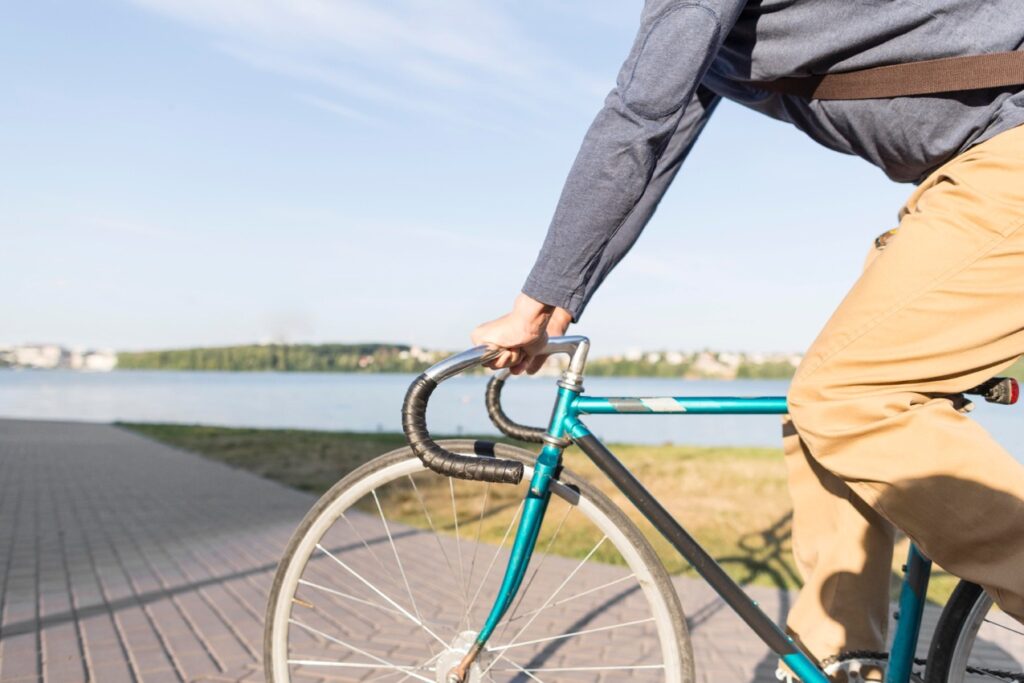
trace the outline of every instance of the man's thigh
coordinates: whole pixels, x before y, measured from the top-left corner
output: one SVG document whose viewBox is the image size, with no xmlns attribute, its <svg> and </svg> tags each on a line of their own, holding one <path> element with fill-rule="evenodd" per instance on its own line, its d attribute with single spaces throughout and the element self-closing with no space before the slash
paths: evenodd
<svg viewBox="0 0 1024 683">
<path fill-rule="evenodd" d="M 841 372 L 846 382 L 867 387 L 874 385 L 899 385 L 906 389 L 934 393 L 957 393 L 980 383 L 1024 353 L 1024 196 L 1024 134 L 1020 134 L 1009 151 L 997 145 L 972 150 L 950 164 L 919 188 L 904 210 L 898 230 L 868 263 L 865 271 L 814 342 L 797 373 L 796 383 L 811 381 L 817 372 Z"/>
</svg>

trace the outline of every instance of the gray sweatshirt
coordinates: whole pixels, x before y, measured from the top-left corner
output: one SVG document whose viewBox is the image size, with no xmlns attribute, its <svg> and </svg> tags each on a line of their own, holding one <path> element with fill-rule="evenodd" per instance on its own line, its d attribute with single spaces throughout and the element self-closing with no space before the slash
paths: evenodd
<svg viewBox="0 0 1024 683">
<path fill-rule="evenodd" d="M 847 101 L 815 101 L 767 92 L 745 84 L 749 81 L 849 71 L 884 65 L 959 55 L 1019 50 L 1024 42 L 1024 0 L 646 0 L 637 37 L 612 89 L 587 133 L 567 179 L 542 249 L 522 291 L 539 301 L 567 309 L 577 319 L 601 282 L 634 244 L 721 97 L 792 124 L 829 149 L 865 158 L 899 182 L 920 182 L 934 169 L 969 147 L 1024 122 L 1024 87 L 942 95 Z"/>
</svg>

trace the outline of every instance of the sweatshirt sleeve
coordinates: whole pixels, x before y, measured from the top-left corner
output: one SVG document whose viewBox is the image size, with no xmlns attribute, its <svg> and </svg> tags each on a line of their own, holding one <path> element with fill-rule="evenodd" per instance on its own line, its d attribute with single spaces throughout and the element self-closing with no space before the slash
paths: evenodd
<svg viewBox="0 0 1024 683">
<path fill-rule="evenodd" d="M 717 103 L 718 97 L 698 84 L 744 4 L 743 0 L 720 0 L 701 2 L 673 0 L 647 0 L 641 19 L 641 26 L 631 50 L 618 75 L 617 82 L 588 131 L 566 181 L 543 246 L 522 290 L 536 300 L 567 309 L 576 321 L 596 288 L 635 242 Z"/>
</svg>

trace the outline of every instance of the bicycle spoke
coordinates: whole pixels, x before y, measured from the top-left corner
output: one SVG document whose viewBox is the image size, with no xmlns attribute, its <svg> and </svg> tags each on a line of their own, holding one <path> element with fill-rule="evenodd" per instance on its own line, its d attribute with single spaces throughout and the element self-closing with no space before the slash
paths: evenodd
<svg viewBox="0 0 1024 683">
<path fill-rule="evenodd" d="M 402 667 L 392 664 L 381 658 L 357 647 L 292 618 L 289 622 L 305 630 L 351 650 L 359 654 L 367 657 L 395 669 L 405 671 Z M 414 677 L 429 683 L 434 683 L 431 679 L 425 677 L 418 674 L 410 674 Z"/>
<path fill-rule="evenodd" d="M 600 632 L 613 630 L 636 625 L 653 622 L 655 618 L 651 617 L 644 619 L 627 622 L 606 626 L 592 628 L 558 635 L 526 641 L 522 641 L 517 643 L 503 646 L 497 646 L 489 648 L 489 650 L 496 651 L 506 651 L 510 649 L 541 643 L 550 642 L 558 640 Z"/>
<path fill-rule="evenodd" d="M 489 564 L 469 604 L 468 612 L 471 612 L 482 589 L 496 561 L 524 507 L 525 498 L 519 505 L 505 532 L 501 542 L 497 546 Z"/>
<path fill-rule="evenodd" d="M 464 567 L 463 556 L 461 549 L 461 542 L 457 509 L 454 488 L 454 478 L 449 477 L 448 480 L 454 524 L 455 537 L 456 543 L 456 551 L 459 562 L 459 572 L 460 580 L 464 593 L 464 600 L 468 603 L 468 589 L 466 582 Z"/>
<path fill-rule="evenodd" d="M 612 586 L 629 580 L 635 578 L 635 574 L 630 574 L 592 588 L 582 591 L 564 599 L 556 601 L 546 607 L 533 610 L 516 616 L 508 621 L 514 621 L 528 617 L 541 611 L 563 605 L 577 599 Z"/>
<path fill-rule="evenodd" d="M 1017 630 L 996 622 L 986 618 L 983 621 L 997 627 L 1018 635 L 1024 636 L 1024 632 Z"/>
<path fill-rule="evenodd" d="M 444 652 L 443 650 L 437 653 L 436 653 L 416 667 L 415 668 L 419 670 L 428 671 L 428 665 L 437 660 Z M 380 676 L 369 679 L 364 683 L 376 683 L 398 674 L 395 672 L 389 672 Z M 394 683 L 400 683 L 403 681 L 408 679 L 409 674 L 405 674 Z"/>
<path fill-rule="evenodd" d="M 400 683 L 403 681 L 408 680 L 409 674 L 396 671 L 389 671 L 389 672 L 367 680 L 366 683 L 385 681 L 401 674 L 401 678 L 394 679 L 394 683 Z"/>
<path fill-rule="evenodd" d="M 518 667 L 514 668 L 498 669 L 496 671 L 505 672 L 511 672 L 520 671 L 524 673 L 543 672 L 574 672 L 597 671 L 610 671 L 614 670 L 621 671 L 650 670 L 665 669 L 665 664 L 659 664 L 657 665 L 637 665 L 603 666 L 569 667 L 533 668 L 527 669 Z"/>
<path fill-rule="evenodd" d="M 361 582 L 397 609 L 403 615 L 415 624 L 419 626 L 436 640 L 446 649 L 449 645 L 435 633 L 419 618 L 411 614 L 364 577 L 350 567 L 325 548 L 318 543 L 315 546 Z"/>
<path fill-rule="evenodd" d="M 407 670 L 416 668 L 389 664 L 354 662 L 345 662 L 322 660 L 294 659 L 289 659 L 287 663 L 299 666 L 316 666 L 340 668 L 385 669 L 395 669 L 387 675 L 393 675 L 404 672 L 408 675 Z"/>
<path fill-rule="evenodd" d="M 467 589 L 472 585 L 476 562 L 482 534 L 483 522 L 485 517 L 491 484 L 486 482 L 484 488 L 474 543 L 469 572 L 466 583 Z M 468 593 L 465 605 L 465 611 L 460 626 L 464 621 L 468 626 L 469 616 L 469 610 Z"/>
<path fill-rule="evenodd" d="M 391 532 L 375 489 L 371 493 L 377 508 L 399 570 L 414 611 L 418 619 L 422 620 L 402 563 L 392 536 Z"/>
<path fill-rule="evenodd" d="M 530 671 L 515 663 L 510 660 L 506 660 L 515 668 L 514 670 L 524 674 L 531 679 L 540 683 L 544 683 L 544 681 L 535 675 Z M 489 674 L 487 676 L 488 680 L 492 680 Z"/>
<path fill-rule="evenodd" d="M 318 590 L 362 604 L 384 611 L 396 614 L 402 614 L 398 611 L 358 597 L 318 584 L 303 579 L 299 579 L 298 584 Z"/>
<path fill-rule="evenodd" d="M 361 533 L 343 512 L 340 516 L 348 525 L 351 530 L 355 533 L 361 543 L 389 578 L 393 578 L 391 571 L 379 557 L 376 553 L 370 546 Z"/>
<path fill-rule="evenodd" d="M 411 475 L 406 475 L 420 504 L 422 510 L 435 539 L 436 543 L 442 554 L 449 571 L 449 574 L 454 580 L 455 574 L 454 568 L 447 553 L 444 548 L 440 535 L 437 530 L 420 491 Z M 462 596 L 464 607 L 468 607 L 468 598 L 464 593 Z M 455 592 L 459 592 L 457 587 Z"/>
</svg>

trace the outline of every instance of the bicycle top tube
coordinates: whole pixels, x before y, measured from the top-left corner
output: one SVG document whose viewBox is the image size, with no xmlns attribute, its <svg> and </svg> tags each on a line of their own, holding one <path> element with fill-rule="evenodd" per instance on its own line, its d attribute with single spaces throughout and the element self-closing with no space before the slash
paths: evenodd
<svg viewBox="0 0 1024 683">
<path fill-rule="evenodd" d="M 574 400 L 572 407 L 577 414 L 584 415 L 611 414 L 784 414 L 788 412 L 785 396 L 749 397 L 696 397 L 690 396 L 668 397 L 602 397 L 581 395 Z"/>
</svg>

